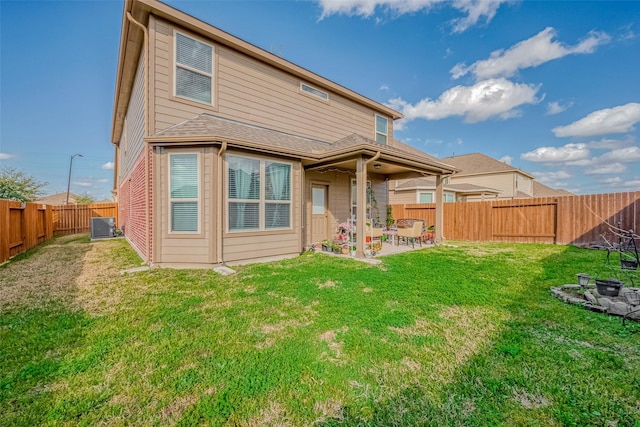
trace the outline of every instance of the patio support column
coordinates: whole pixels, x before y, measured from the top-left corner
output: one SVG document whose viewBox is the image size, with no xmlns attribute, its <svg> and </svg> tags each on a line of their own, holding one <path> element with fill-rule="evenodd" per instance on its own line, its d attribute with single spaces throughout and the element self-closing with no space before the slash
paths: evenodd
<svg viewBox="0 0 640 427">
<path fill-rule="evenodd" d="M 365 258 L 365 252 L 366 239 L 365 234 L 366 212 L 366 190 L 367 174 L 366 163 L 362 156 L 357 159 L 356 176 L 356 185 L 357 191 L 356 195 L 357 199 L 356 218 L 356 234 L 357 238 L 356 247 L 356 258 Z"/>
<path fill-rule="evenodd" d="M 435 234 L 434 239 L 436 244 L 440 244 L 443 243 L 443 227 L 444 223 L 443 200 L 443 192 L 444 180 L 442 175 L 436 175 L 436 189 L 435 196 L 436 200 L 435 217 Z"/>
</svg>

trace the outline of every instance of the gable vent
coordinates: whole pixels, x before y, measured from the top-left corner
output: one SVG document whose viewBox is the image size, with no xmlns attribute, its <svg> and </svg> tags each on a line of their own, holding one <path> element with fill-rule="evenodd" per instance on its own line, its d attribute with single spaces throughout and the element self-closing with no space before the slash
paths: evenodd
<svg viewBox="0 0 640 427">
<path fill-rule="evenodd" d="M 110 238 L 115 237 L 115 218 L 111 217 L 95 217 L 91 219 L 91 239 L 99 239 Z"/>
</svg>

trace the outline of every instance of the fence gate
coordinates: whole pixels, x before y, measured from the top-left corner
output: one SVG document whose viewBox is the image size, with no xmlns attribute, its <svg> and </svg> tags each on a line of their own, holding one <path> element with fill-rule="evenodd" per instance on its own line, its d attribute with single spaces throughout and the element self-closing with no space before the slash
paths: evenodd
<svg viewBox="0 0 640 427">
<path fill-rule="evenodd" d="M 542 203 L 528 203 L 524 202 L 515 204 L 511 200 L 508 204 L 498 203 L 492 206 L 492 241 L 499 241 L 532 243 L 555 243 L 557 226 L 556 220 L 557 216 L 557 201 Z"/>
</svg>

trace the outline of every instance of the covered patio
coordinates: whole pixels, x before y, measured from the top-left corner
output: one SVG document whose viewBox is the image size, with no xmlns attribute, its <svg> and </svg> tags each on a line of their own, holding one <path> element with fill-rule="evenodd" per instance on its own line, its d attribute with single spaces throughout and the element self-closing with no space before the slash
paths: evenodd
<svg viewBox="0 0 640 427">
<path fill-rule="evenodd" d="M 442 242 L 444 177 L 452 174 L 457 170 L 420 151 L 398 141 L 393 141 L 389 144 L 381 144 L 358 135 L 352 135 L 335 143 L 319 161 L 303 161 L 307 194 L 307 244 L 317 243 L 322 235 L 318 230 L 333 225 L 333 233 L 337 234 L 337 224 L 345 223 L 354 224 L 351 231 L 355 236 L 355 258 L 363 258 L 367 256 L 367 239 L 358 239 L 357 236 L 367 236 L 367 226 L 371 225 L 380 227 L 385 225 L 390 180 L 429 176 L 436 177 L 436 222 L 424 226 L 435 225 L 434 242 Z M 335 192 L 341 193 L 342 197 L 335 197 L 333 205 L 327 203 L 328 191 L 333 184 Z M 336 177 L 333 181 L 324 177 L 331 175 Z M 332 217 L 333 221 L 326 221 L 327 214 Z M 327 236 L 331 239 L 330 231 Z M 321 221 L 323 214 L 325 221 Z"/>
</svg>

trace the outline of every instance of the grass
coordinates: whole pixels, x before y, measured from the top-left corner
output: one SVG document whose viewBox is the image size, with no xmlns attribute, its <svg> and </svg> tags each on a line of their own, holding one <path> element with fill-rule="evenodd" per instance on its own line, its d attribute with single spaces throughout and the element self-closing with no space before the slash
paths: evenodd
<svg viewBox="0 0 640 427">
<path fill-rule="evenodd" d="M 0 412 L 2 425 L 270 425 L 599 425 L 640 426 L 640 324 L 623 327 L 620 320 L 564 304 L 549 295 L 549 287 L 576 281 L 575 274 L 603 261 L 604 253 L 561 246 L 488 244 L 461 244 L 457 247 L 439 247 L 385 258 L 380 267 L 318 254 L 304 255 L 292 260 L 239 267 L 236 275 L 224 277 L 208 270 L 159 270 L 121 275 L 120 270 L 139 265 L 140 261 L 124 240 L 90 242 L 85 236 L 60 238 L 0 268 Z"/>
</svg>

